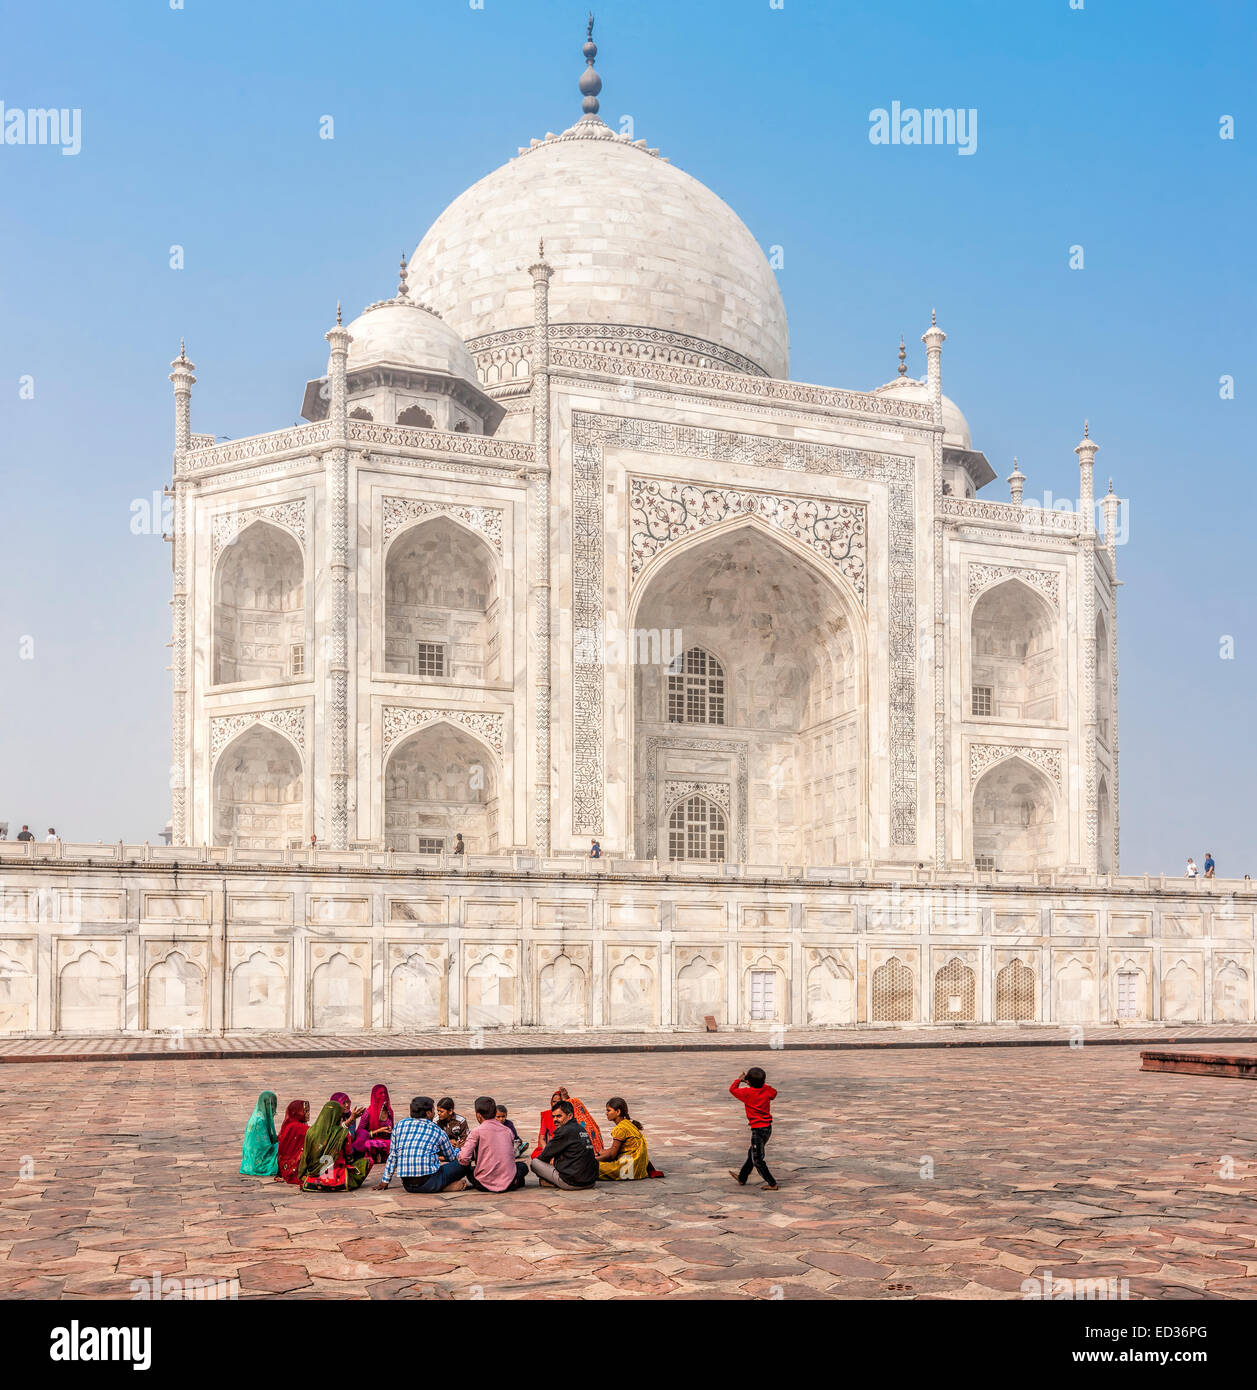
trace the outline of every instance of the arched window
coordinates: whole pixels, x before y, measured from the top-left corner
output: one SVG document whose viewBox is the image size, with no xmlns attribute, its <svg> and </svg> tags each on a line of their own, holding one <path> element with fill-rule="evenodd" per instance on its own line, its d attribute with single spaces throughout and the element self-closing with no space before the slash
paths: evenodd
<svg viewBox="0 0 1257 1390">
<path fill-rule="evenodd" d="M 363 421 L 372 421 L 373 417 L 372 413 L 364 407 L 360 406 L 350 411 L 348 418 Z"/>
<path fill-rule="evenodd" d="M 705 797 L 694 795 L 679 803 L 670 813 L 668 827 L 669 855 L 670 860 L 723 862 L 726 858 L 727 840 L 727 821 L 721 809 Z"/>
<path fill-rule="evenodd" d="M 425 410 L 417 405 L 411 405 L 403 410 L 397 417 L 397 423 L 404 425 L 423 428 L 432 428 L 434 424 L 433 417 Z"/>
<path fill-rule="evenodd" d="M 702 648 L 693 647 L 674 659 L 669 668 L 667 684 L 667 719 L 669 723 L 726 724 L 726 689 L 724 668 L 714 656 Z"/>
<path fill-rule="evenodd" d="M 466 420 L 460 420 L 453 426 L 453 432 L 470 433 L 470 427 Z"/>
</svg>

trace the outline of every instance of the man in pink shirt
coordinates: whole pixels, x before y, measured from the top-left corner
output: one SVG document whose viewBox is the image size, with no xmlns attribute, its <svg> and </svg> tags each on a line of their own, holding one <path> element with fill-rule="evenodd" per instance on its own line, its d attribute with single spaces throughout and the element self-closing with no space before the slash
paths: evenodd
<svg viewBox="0 0 1257 1390">
<path fill-rule="evenodd" d="M 508 1192 L 524 1186 L 528 1169 L 524 1163 L 515 1161 L 514 1152 L 514 1137 L 508 1127 L 497 1119 L 497 1106 L 493 1097 L 481 1096 L 475 1102 L 475 1113 L 479 1123 L 470 1133 L 459 1151 L 459 1163 L 472 1170 L 469 1176 L 470 1187 L 487 1192 Z"/>
</svg>

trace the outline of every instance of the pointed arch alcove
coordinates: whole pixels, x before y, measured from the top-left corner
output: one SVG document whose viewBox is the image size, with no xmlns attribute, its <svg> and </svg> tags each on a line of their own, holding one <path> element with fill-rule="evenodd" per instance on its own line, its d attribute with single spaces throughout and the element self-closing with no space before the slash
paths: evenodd
<svg viewBox="0 0 1257 1390">
<path fill-rule="evenodd" d="M 408 853 L 439 853 L 453 850 L 457 834 L 462 833 L 466 853 L 492 853 L 498 849 L 501 836 L 499 787 L 500 773 L 495 756 L 487 746 L 463 728 L 443 719 L 429 723 L 398 741 L 387 755 L 383 780 L 383 818 L 385 847 Z"/>
<path fill-rule="evenodd" d="M 1005 722 L 1051 723 L 1058 719 L 1061 707 L 1061 665 L 1059 623 L 1056 611 L 1045 596 L 1017 578 L 1007 578 L 984 591 L 974 604 L 970 618 L 970 713 L 975 717 L 989 717 Z"/>
<path fill-rule="evenodd" d="M 308 837 L 306 790 L 302 758 L 294 744 L 272 727 L 257 722 L 240 733 L 219 755 L 213 770 L 212 844 L 240 849 L 278 849 L 302 846 Z"/>
<path fill-rule="evenodd" d="M 305 563 L 302 548 L 296 537 L 282 526 L 257 518 L 244 527 L 219 556 L 214 569 L 211 667 L 213 684 L 278 683 L 306 675 L 307 617 L 305 601 Z"/>
<path fill-rule="evenodd" d="M 972 790 L 972 861 L 983 871 L 1026 873 L 1060 867 L 1064 863 L 1063 830 L 1060 795 L 1046 774 L 1019 756 L 1008 756 L 995 763 L 979 777 Z"/>
<path fill-rule="evenodd" d="M 403 529 L 390 541 L 385 555 L 383 642 L 376 661 L 388 676 L 414 676 L 425 680 L 476 686 L 501 680 L 500 581 L 498 560 L 484 538 L 448 515 L 436 513 Z"/>
</svg>

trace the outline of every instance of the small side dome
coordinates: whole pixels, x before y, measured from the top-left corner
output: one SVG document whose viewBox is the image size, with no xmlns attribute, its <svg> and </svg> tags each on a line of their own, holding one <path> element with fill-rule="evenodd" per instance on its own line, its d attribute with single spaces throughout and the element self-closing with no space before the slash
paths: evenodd
<svg viewBox="0 0 1257 1390">
<path fill-rule="evenodd" d="M 944 394 L 942 398 L 944 433 L 944 442 L 947 446 L 968 451 L 972 448 L 970 428 L 964 415 L 952 399 Z M 930 399 L 928 386 L 926 382 L 906 376 L 899 377 L 875 389 L 875 394 L 893 394 L 899 398 L 916 402 L 926 402 Z"/>
<path fill-rule="evenodd" d="M 481 389 L 475 363 L 464 342 L 434 309 L 410 299 L 407 262 L 403 256 L 398 291 L 393 298 L 372 303 L 346 327 L 349 340 L 346 363 L 349 420 L 477 433 L 494 433 L 506 410 Z M 307 383 L 302 413 L 308 421 L 326 419 L 328 408 L 326 377 Z"/>
<path fill-rule="evenodd" d="M 351 372 L 379 366 L 390 366 L 409 370 L 440 373 L 478 383 L 478 377 L 474 361 L 462 340 L 435 312 L 408 299 L 400 297 L 371 306 L 348 325 L 350 340 L 346 368 Z"/>
</svg>

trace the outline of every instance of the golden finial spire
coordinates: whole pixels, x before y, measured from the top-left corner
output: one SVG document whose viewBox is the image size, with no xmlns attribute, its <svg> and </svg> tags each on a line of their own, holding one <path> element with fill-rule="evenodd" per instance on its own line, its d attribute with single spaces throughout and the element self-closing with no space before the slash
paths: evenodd
<svg viewBox="0 0 1257 1390">
<path fill-rule="evenodd" d="M 898 356 L 899 356 L 898 375 L 902 377 L 906 374 L 906 351 L 904 335 L 901 332 L 901 338 Z"/>
<path fill-rule="evenodd" d="M 185 346 L 185 339 L 181 336 L 180 347 L 180 353 L 179 358 L 180 362 L 187 362 Z"/>
<path fill-rule="evenodd" d="M 1084 420 L 1084 439 L 1089 438 L 1089 420 Z"/>
<path fill-rule="evenodd" d="M 931 316 L 931 325 L 935 327 L 937 322 L 936 317 L 936 312 L 932 307 Z"/>
<path fill-rule="evenodd" d="M 544 260 L 544 238 L 539 238 L 539 251 L 538 255 L 539 261 Z"/>
<path fill-rule="evenodd" d="M 341 301 L 337 300 L 336 318 L 336 322 L 338 326 L 342 325 L 342 310 Z"/>
<path fill-rule="evenodd" d="M 401 299 L 405 299 L 409 297 L 408 286 L 408 272 L 407 259 L 403 251 L 401 258 L 400 267 L 400 276 L 397 297 Z"/>
</svg>

